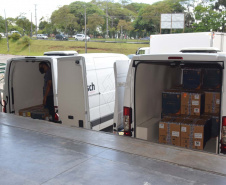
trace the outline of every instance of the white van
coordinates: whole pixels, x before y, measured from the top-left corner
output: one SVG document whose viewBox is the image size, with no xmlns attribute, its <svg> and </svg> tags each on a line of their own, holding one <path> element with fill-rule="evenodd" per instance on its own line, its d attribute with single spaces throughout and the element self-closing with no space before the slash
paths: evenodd
<svg viewBox="0 0 226 185">
<path fill-rule="evenodd" d="M 78 126 L 90 129 L 100 130 L 113 124 L 114 103 L 115 97 L 115 82 L 113 66 L 114 62 L 118 60 L 128 60 L 128 57 L 122 54 L 109 54 L 102 53 L 98 54 L 85 54 L 77 56 L 53 56 L 27 57 L 13 58 L 7 61 L 5 76 L 4 93 L 3 99 L 4 105 L 3 111 L 9 113 L 19 114 L 19 110 L 25 108 L 41 104 L 43 99 L 42 90 L 44 81 L 43 76 L 39 71 L 39 63 L 45 61 L 51 65 L 55 112 L 59 114 L 59 119 L 63 124 L 73 126 Z"/>
<path fill-rule="evenodd" d="M 211 69 L 219 70 L 220 86 L 219 90 L 220 94 L 220 99 L 215 100 L 219 107 L 219 112 L 217 116 L 219 121 L 216 125 L 212 125 L 211 132 L 216 128 L 216 135 L 207 141 L 203 151 L 218 153 L 226 151 L 226 92 L 226 87 L 225 83 L 226 79 L 225 67 L 226 61 L 226 54 L 222 53 L 178 53 L 176 54 L 157 54 L 134 56 L 130 64 L 125 87 L 124 102 L 124 135 L 126 135 L 158 143 L 159 141 L 159 131 L 160 125 L 159 123 L 162 117 L 162 92 L 165 90 L 182 85 L 183 81 L 183 69 L 188 68 L 194 69 L 198 68 L 202 70 Z M 177 137 L 180 137 L 179 133 Z"/>
<path fill-rule="evenodd" d="M 136 52 L 136 55 L 139 55 L 150 54 L 150 47 L 143 47 L 139 48 Z"/>
</svg>

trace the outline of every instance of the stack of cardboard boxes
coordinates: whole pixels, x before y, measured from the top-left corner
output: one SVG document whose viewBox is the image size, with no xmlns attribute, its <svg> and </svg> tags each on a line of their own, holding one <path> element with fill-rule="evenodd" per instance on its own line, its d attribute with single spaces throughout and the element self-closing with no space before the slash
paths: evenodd
<svg viewBox="0 0 226 185">
<path fill-rule="evenodd" d="M 34 106 L 26 108 L 19 110 L 19 115 L 25 117 L 30 117 L 34 119 L 38 119 L 47 120 L 49 119 L 49 113 L 48 109 L 46 109 L 42 106 L 44 105 L 36 105 L 38 106 Z"/>
<path fill-rule="evenodd" d="M 209 68 L 201 69 L 197 68 L 193 69 L 189 68 L 183 70 L 183 85 L 167 90 L 162 93 L 162 119 L 159 123 L 159 143 L 169 144 L 193 149 L 198 149 L 203 150 L 207 141 L 212 137 L 218 137 L 220 128 L 219 116 L 220 110 L 220 97 L 221 77 L 221 73 L 219 69 L 215 69 Z"/>
</svg>

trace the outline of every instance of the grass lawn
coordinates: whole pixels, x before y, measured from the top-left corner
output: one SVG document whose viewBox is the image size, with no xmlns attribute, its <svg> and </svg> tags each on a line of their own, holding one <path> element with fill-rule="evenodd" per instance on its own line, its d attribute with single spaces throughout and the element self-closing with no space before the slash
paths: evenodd
<svg viewBox="0 0 226 185">
<path fill-rule="evenodd" d="M 17 55 L 34 56 L 38 56 L 43 55 L 44 52 L 49 51 L 71 50 L 77 51 L 79 53 L 85 53 L 85 42 L 79 41 L 66 41 L 44 40 L 32 40 L 30 46 L 26 46 L 22 44 L 19 44 L 18 41 L 15 42 L 11 40 L 9 42 L 9 53 L 7 50 L 7 42 L 5 38 L 0 40 L 0 54 L 10 54 Z M 126 55 L 131 54 L 135 54 L 136 50 L 141 47 L 147 47 L 150 45 L 148 44 L 143 44 L 121 43 L 116 43 L 94 42 L 87 42 L 87 52 L 90 53 L 121 53 Z"/>
</svg>

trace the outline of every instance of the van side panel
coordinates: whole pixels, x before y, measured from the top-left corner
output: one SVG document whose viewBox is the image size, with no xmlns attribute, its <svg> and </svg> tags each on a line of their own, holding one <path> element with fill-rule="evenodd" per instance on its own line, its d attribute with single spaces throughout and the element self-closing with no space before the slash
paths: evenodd
<svg viewBox="0 0 226 185">
<path fill-rule="evenodd" d="M 118 56 L 109 56 L 105 57 L 94 57 L 93 59 L 95 67 L 99 92 L 99 101 L 100 121 L 100 125 L 99 129 L 102 129 L 107 127 L 113 124 L 114 103 L 115 99 L 115 84 L 114 71 L 113 66 L 115 61 L 121 57 Z M 97 129 L 99 128 L 94 128 Z"/>
</svg>

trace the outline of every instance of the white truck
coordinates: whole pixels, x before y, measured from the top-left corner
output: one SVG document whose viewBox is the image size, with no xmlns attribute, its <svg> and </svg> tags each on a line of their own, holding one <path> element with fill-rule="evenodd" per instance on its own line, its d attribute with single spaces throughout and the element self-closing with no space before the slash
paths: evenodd
<svg viewBox="0 0 226 185">
<path fill-rule="evenodd" d="M 89 129 L 100 130 L 112 125 L 113 125 L 113 119 L 115 99 L 115 83 L 114 70 L 113 66 L 116 61 L 121 60 L 129 61 L 128 57 L 122 54 L 112 54 L 100 53 L 98 54 L 83 54 L 75 56 L 51 56 L 25 57 L 13 58 L 7 61 L 5 73 L 5 81 L 3 93 L 3 108 L 4 112 L 11 113 L 18 115 L 20 110 L 29 107 L 42 104 L 43 94 L 42 90 L 44 81 L 43 76 L 39 71 L 39 63 L 45 61 L 51 66 L 52 74 L 52 80 L 55 111 L 55 118 L 59 117 L 59 121 L 66 125 L 73 126 L 77 126 Z"/>
<path fill-rule="evenodd" d="M 219 72 L 219 80 L 220 84 L 219 91 L 221 97 L 215 100 L 219 107 L 219 112 L 218 114 L 219 122 L 210 129 L 216 129 L 217 135 L 209 140 L 206 144 L 204 151 L 216 153 L 226 153 L 226 95 L 226 83 L 225 85 L 226 77 L 225 67 L 226 61 L 226 54 L 219 52 L 213 53 L 179 53 L 157 54 L 134 56 L 130 64 L 125 87 L 124 102 L 124 135 L 126 135 L 158 143 L 159 141 L 159 123 L 162 117 L 162 92 L 167 89 L 183 84 L 183 71 L 185 68 L 207 70 L 205 69 L 216 70 Z M 212 76 L 209 76 L 209 81 L 205 83 L 211 83 Z"/>
<path fill-rule="evenodd" d="M 138 55 L 148 54 L 169 53 L 174 53 L 179 52 L 182 48 L 199 47 L 203 47 L 201 48 L 208 47 L 212 47 L 217 48 L 221 51 L 226 51 L 226 45 L 224 44 L 226 41 L 226 35 L 225 33 L 215 32 L 199 32 L 197 33 L 185 33 L 167 34 L 151 35 L 150 38 L 150 47 L 143 47 L 138 49 L 136 53 Z"/>
<path fill-rule="evenodd" d="M 226 35 L 225 33 L 215 32 L 199 32 L 195 33 L 185 33 L 169 34 L 151 35 L 150 38 L 150 54 L 167 53 L 174 53 L 179 52 L 182 48 L 197 47 L 203 47 L 201 48 L 208 47 L 212 47 L 217 48 L 221 51 L 226 51 L 226 45 L 224 44 L 226 41 Z"/>
</svg>

